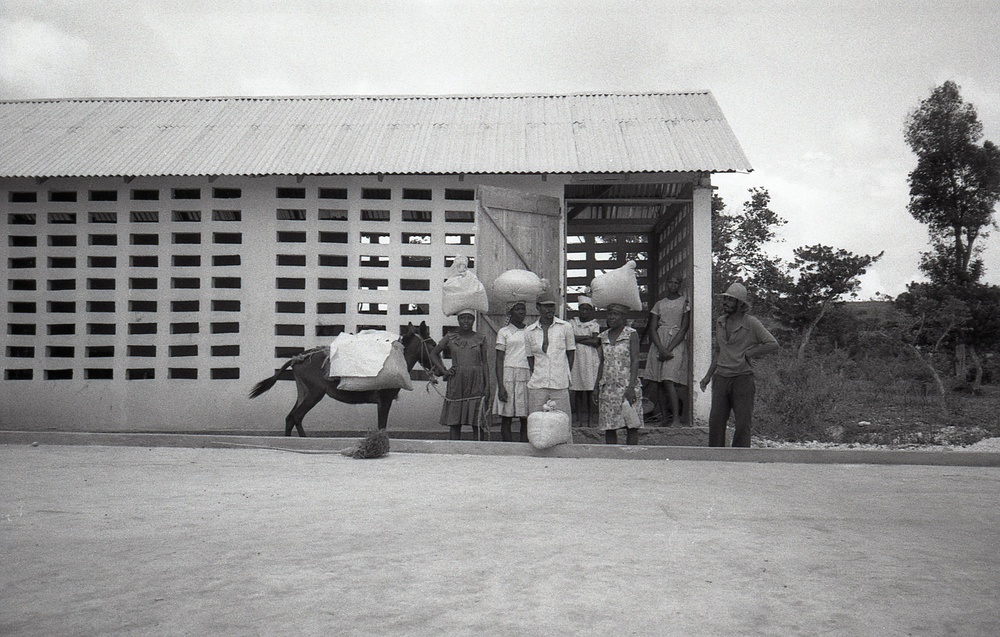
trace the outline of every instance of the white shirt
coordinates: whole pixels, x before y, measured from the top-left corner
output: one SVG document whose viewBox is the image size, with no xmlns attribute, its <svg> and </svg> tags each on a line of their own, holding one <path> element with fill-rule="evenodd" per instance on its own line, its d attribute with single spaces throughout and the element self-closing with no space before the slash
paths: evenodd
<svg viewBox="0 0 1000 637">
<path fill-rule="evenodd" d="M 568 389 L 570 384 L 570 366 L 566 355 L 567 351 L 574 351 L 576 347 L 573 329 L 569 322 L 554 317 L 552 325 L 548 327 L 548 351 L 543 353 L 544 334 L 542 325 L 537 321 L 526 328 L 527 355 L 534 358 L 534 370 L 528 383 L 528 389 Z"/>
<path fill-rule="evenodd" d="M 525 335 L 527 328 L 519 328 L 514 325 L 508 324 L 500 329 L 497 334 L 495 350 L 505 352 L 504 363 L 504 367 L 528 369 L 526 341 Z"/>
</svg>

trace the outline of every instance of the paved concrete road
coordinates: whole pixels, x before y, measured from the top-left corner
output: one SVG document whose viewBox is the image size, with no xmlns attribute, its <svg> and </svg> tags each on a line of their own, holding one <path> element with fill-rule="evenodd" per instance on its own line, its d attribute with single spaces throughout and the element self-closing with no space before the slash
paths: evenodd
<svg viewBox="0 0 1000 637">
<path fill-rule="evenodd" d="M 1000 582 L 1000 469 L 993 467 L 803 464 L 392 453 L 379 461 L 274 450 L 66 446 L 0 445 L 0 551 L 0 635 L 572 635 L 999 635 L 998 589 Z"/>
</svg>

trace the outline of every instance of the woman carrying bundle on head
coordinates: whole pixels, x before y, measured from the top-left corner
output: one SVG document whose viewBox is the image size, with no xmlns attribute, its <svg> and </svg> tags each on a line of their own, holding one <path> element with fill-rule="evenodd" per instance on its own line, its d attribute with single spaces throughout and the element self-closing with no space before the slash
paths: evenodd
<svg viewBox="0 0 1000 637">
<path fill-rule="evenodd" d="M 520 422 L 519 442 L 527 442 L 528 392 L 527 384 L 530 377 L 530 370 L 527 358 L 525 336 L 526 303 L 522 301 L 515 301 L 509 304 L 507 324 L 498 331 L 496 339 L 496 362 L 497 390 L 494 411 L 501 419 L 501 439 L 505 442 L 514 441 L 511 426 L 514 418 L 518 418 Z"/>
<path fill-rule="evenodd" d="M 641 416 L 642 394 L 638 375 L 639 369 L 639 337 L 637 331 L 625 323 L 628 306 L 612 302 L 607 308 L 608 329 L 600 334 L 600 359 L 598 377 L 594 387 L 595 397 L 599 407 L 599 427 L 605 431 L 606 444 L 618 444 L 617 429 L 627 428 L 627 445 L 638 445 L 638 429 L 644 425 Z"/>
<path fill-rule="evenodd" d="M 447 384 L 445 400 L 441 413 L 440 424 L 449 426 L 449 440 L 460 440 L 462 425 L 472 426 L 473 440 L 482 440 L 481 427 L 488 426 L 486 411 L 486 397 L 490 395 L 488 362 L 485 337 L 473 330 L 477 312 L 469 308 L 457 311 L 459 330 L 447 333 L 430 353 L 430 357 L 436 370 L 445 377 Z M 446 368 L 440 356 L 447 349 L 452 363 L 451 368 Z"/>
</svg>

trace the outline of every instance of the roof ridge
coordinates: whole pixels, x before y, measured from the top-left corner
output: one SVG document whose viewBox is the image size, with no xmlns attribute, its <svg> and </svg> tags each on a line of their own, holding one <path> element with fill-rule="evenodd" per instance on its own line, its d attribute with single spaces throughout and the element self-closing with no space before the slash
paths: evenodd
<svg viewBox="0 0 1000 637">
<path fill-rule="evenodd" d="M 295 95 L 285 96 L 277 95 L 255 96 L 197 96 L 115 97 L 72 97 L 50 98 L 8 99 L 0 100 L 0 104 L 17 103 L 60 103 L 83 102 L 185 102 L 208 101 L 328 101 L 351 100 L 431 100 L 549 98 L 558 98 L 612 96 L 634 97 L 645 96 L 710 95 L 711 91 L 707 89 L 693 90 L 665 91 L 592 91 L 561 93 L 506 93 L 484 94 L 401 94 L 315 95 Z"/>
</svg>

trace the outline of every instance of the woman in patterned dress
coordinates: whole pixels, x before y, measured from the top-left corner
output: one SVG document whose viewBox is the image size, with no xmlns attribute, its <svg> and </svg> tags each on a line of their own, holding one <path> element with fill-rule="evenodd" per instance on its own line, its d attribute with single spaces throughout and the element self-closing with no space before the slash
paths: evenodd
<svg viewBox="0 0 1000 637">
<path fill-rule="evenodd" d="M 448 385 L 439 423 L 449 427 L 449 440 L 460 440 L 462 425 L 472 426 L 473 440 L 482 440 L 481 426 L 486 425 L 486 397 L 490 395 L 488 363 L 485 337 L 472 330 L 476 316 L 475 311 L 466 309 L 458 312 L 459 330 L 448 333 L 431 352 L 431 359 L 436 370 L 445 377 Z M 446 349 L 453 365 L 446 369 L 439 355 Z"/>
<path fill-rule="evenodd" d="M 642 427 L 642 393 L 638 376 L 639 368 L 639 337 L 637 331 L 625 323 L 627 307 L 619 304 L 610 304 L 607 309 L 608 329 L 600 334 L 600 363 L 595 391 L 599 407 L 599 425 L 605 432 L 606 444 L 618 444 L 617 429 L 627 428 L 627 445 L 638 445 L 638 429 Z M 625 414 L 623 402 L 627 402 L 632 414 Z"/>
</svg>

